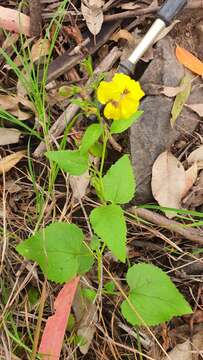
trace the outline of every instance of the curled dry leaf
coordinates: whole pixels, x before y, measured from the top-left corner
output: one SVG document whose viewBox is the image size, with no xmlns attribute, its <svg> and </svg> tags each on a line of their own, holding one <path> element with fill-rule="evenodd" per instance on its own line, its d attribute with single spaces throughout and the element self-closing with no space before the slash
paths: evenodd
<svg viewBox="0 0 203 360">
<path fill-rule="evenodd" d="M 187 159 L 188 163 L 189 164 L 193 164 L 194 162 L 198 162 L 203 161 L 203 145 L 201 145 L 201 146 L 192 152 Z"/>
<path fill-rule="evenodd" d="M 174 349 L 169 353 L 167 357 L 164 358 L 164 360 L 168 360 L 170 357 L 170 360 L 183 360 L 181 359 L 188 360 L 197 360 L 201 358 L 201 354 L 203 354 L 203 331 L 200 331 L 200 332 L 194 335 L 191 341 L 189 339 L 183 343 L 181 344 L 176 345 Z"/>
<path fill-rule="evenodd" d="M 88 171 L 85 172 L 85 173 L 80 176 L 72 176 L 72 175 L 69 177 L 70 185 L 72 189 L 73 193 L 73 199 L 75 200 L 79 200 L 79 201 L 85 196 L 90 180 L 90 176 Z"/>
<path fill-rule="evenodd" d="M 19 130 L 11 128 L 5 128 L 1 127 L 0 130 L 0 146 L 8 145 L 11 144 L 18 143 L 21 133 Z"/>
<path fill-rule="evenodd" d="M 31 52 L 31 58 L 33 62 L 37 61 L 40 57 L 47 56 L 49 54 L 50 48 L 50 41 L 46 38 L 42 39 L 41 37 L 32 47 Z"/>
<path fill-rule="evenodd" d="M 129 44 L 130 44 L 134 45 L 136 40 L 134 36 L 128 31 L 126 29 L 122 29 L 118 31 L 112 35 L 111 40 L 116 41 L 114 42 L 118 42 L 121 39 L 127 40 Z"/>
<path fill-rule="evenodd" d="M 184 105 L 196 113 L 201 117 L 203 117 L 203 104 L 197 104 L 187 105 L 188 104 Z"/>
<path fill-rule="evenodd" d="M 181 162 L 177 159 L 169 151 L 165 151 L 157 158 L 153 166 L 152 171 L 152 192 L 154 197 L 161 206 L 166 207 L 180 209 L 181 207 L 181 199 L 185 189 L 185 179 L 186 181 L 185 171 Z M 175 216 L 175 213 L 167 211 L 165 213 L 167 217 L 171 218 Z"/>
<path fill-rule="evenodd" d="M 5 30 L 11 31 L 19 33 L 23 33 L 25 35 L 30 36 L 30 17 L 22 13 L 18 10 L 11 9 L 0 6 L 0 28 L 2 28 Z"/>
<path fill-rule="evenodd" d="M 28 100 L 20 96 L 16 95 L 0 95 L 0 108 L 7 111 L 16 117 L 21 120 L 26 120 L 30 118 L 31 117 L 30 113 L 23 111 L 19 108 L 19 104 L 21 103 L 24 107 L 26 107 L 34 112 L 35 112 L 35 109 L 31 101 Z"/>
<path fill-rule="evenodd" d="M 84 344 L 79 345 L 80 350 L 83 355 L 87 354 L 93 338 L 96 330 L 96 326 L 95 325 L 98 321 L 97 306 L 86 297 L 82 295 L 82 292 L 80 288 L 79 288 L 76 293 L 73 304 L 73 308 L 77 323 L 78 323 L 77 334 L 78 336 L 82 338 Z"/>
<path fill-rule="evenodd" d="M 156 43 L 162 39 L 172 31 L 172 30 L 176 24 L 180 22 L 180 20 L 176 20 L 174 21 L 162 31 L 158 37 L 156 38 L 155 43 Z"/>
<path fill-rule="evenodd" d="M 103 12 L 102 8 L 104 4 L 104 0 L 83 0 L 81 4 L 81 11 L 83 15 L 89 30 L 93 35 L 97 35 L 100 31 L 103 23 Z"/>
<path fill-rule="evenodd" d="M 0 174 L 6 173 L 12 168 L 25 156 L 25 152 L 24 151 L 20 151 L 13 154 L 7 156 L 1 159 L 0 160 Z"/>
</svg>

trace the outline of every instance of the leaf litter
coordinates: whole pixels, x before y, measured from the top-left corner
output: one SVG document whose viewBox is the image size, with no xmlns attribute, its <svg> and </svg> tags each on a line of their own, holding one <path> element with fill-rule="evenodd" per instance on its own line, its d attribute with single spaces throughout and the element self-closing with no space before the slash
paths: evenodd
<svg viewBox="0 0 203 360">
<path fill-rule="evenodd" d="M 100 359 L 103 355 L 100 349 L 105 352 L 105 356 L 109 359 L 113 356 L 110 349 L 114 346 L 120 357 L 133 355 L 126 347 L 124 355 L 122 349 L 107 340 L 112 336 L 110 326 L 110 317 L 115 330 L 113 335 L 115 340 L 123 345 L 133 344 L 133 352 L 135 340 L 124 326 L 121 334 L 116 321 L 122 319 L 116 305 L 122 299 L 115 295 L 109 295 L 104 298 L 102 293 L 102 303 L 98 302 L 99 306 L 99 313 L 97 306 L 86 298 L 77 297 L 76 289 L 79 279 L 75 278 L 62 287 L 56 286 L 49 281 L 48 296 L 43 316 L 46 322 L 39 349 L 45 359 L 51 357 L 56 360 L 62 356 L 71 357 L 73 351 L 77 352 L 77 357 L 87 353 L 88 359 Z M 7 173 L 8 181 L 5 190 L 11 198 L 15 193 L 18 207 L 7 213 L 8 219 L 8 236 L 15 231 L 19 241 L 22 237 L 22 228 L 27 229 L 27 233 L 32 236 L 35 227 L 34 223 L 38 221 L 33 204 L 35 192 L 39 201 L 43 199 L 48 200 L 43 222 L 51 224 L 55 218 L 71 222 L 73 218 L 84 225 L 85 235 L 89 236 L 86 230 L 88 226 L 81 210 L 80 203 L 87 212 L 93 205 L 95 200 L 88 172 L 78 176 L 79 169 L 75 169 L 77 174 L 68 176 L 67 187 L 70 183 L 70 190 L 65 194 L 63 181 L 61 174 L 57 180 L 56 188 L 51 193 L 53 200 L 44 197 L 44 190 L 46 167 L 44 160 L 35 163 L 32 158 L 32 152 L 35 145 L 33 138 L 29 138 L 29 171 L 24 169 L 19 162 L 25 155 L 25 151 L 20 148 L 26 148 L 27 134 L 22 132 L 18 122 L 17 129 L 11 128 L 6 122 L 0 130 L 0 143 L 2 147 L 2 158 L 0 162 L 1 173 Z M 178 160 L 179 156 L 173 150 L 174 155 L 169 151 L 163 152 L 154 164 L 152 183 L 154 196 L 160 205 L 168 207 L 174 206 L 180 209 L 184 206 L 183 202 L 199 185 L 201 188 L 201 149 L 198 155 L 190 151 L 191 155 L 186 154 L 187 162 Z M 63 25 L 54 49 L 53 58 L 65 52 L 67 48 L 74 53 L 75 45 L 79 46 L 79 53 L 88 54 L 86 48 L 80 45 L 83 41 L 87 27 L 92 34 L 96 45 L 99 38 L 98 36 L 106 26 L 105 16 L 109 14 L 116 14 L 118 10 L 141 10 L 151 2 L 128 2 L 122 3 L 111 1 L 106 2 L 102 1 L 84 0 L 81 3 L 82 16 L 75 7 L 75 0 L 68 6 L 68 15 L 64 12 L 65 25 L 68 29 L 68 36 L 64 36 Z M 9 48 L 16 44 L 17 48 L 21 47 L 25 50 L 29 45 L 31 49 L 29 61 L 35 62 L 37 67 L 43 66 L 50 51 L 50 45 L 56 29 L 55 24 L 50 28 L 48 38 L 44 37 L 44 30 L 37 39 L 28 39 L 18 47 L 20 43 L 19 32 L 30 37 L 30 31 L 28 27 L 30 21 L 29 16 L 22 14 L 20 25 L 17 16 L 20 12 L 16 10 L 12 14 L 15 18 L 11 28 L 8 19 L 2 22 L 2 28 L 16 32 L 3 42 L 3 47 L 9 54 Z M 36 105 L 30 101 L 30 94 L 19 81 L 16 88 L 17 95 L 13 94 L 15 81 L 10 67 L 6 65 L 3 70 L 11 81 L 5 85 L 8 86 L 8 93 L 1 97 L 1 108 L 32 127 L 32 116 L 37 114 Z M 145 32 L 145 28 L 151 20 L 151 14 L 136 17 L 135 32 L 139 33 L 139 39 L 130 31 L 124 22 L 100 50 L 109 52 L 113 41 L 123 52 L 123 40 L 133 47 L 133 40 L 138 42 Z M 191 112 L 202 116 L 201 104 L 187 104 L 191 89 L 189 81 L 176 86 L 170 86 L 162 88 L 162 94 L 168 97 L 176 97 L 172 116 L 174 125 L 184 107 L 190 108 Z M 77 62 L 76 65 L 63 73 L 61 77 L 55 81 L 54 86 L 55 91 L 62 86 L 70 86 L 84 83 L 83 76 L 87 78 L 87 72 L 82 72 Z M 131 262 L 141 262 L 143 258 L 148 259 L 147 249 L 136 250 L 140 240 L 144 243 L 148 238 L 147 230 L 144 234 L 140 230 L 140 223 L 135 230 L 130 228 L 132 237 L 135 241 L 135 252 Z M 50 113 L 53 124 L 64 108 L 57 99 L 53 105 L 49 103 L 49 90 L 46 91 L 46 115 Z M 197 59 L 192 58 L 192 66 L 188 53 L 182 50 L 179 60 L 187 67 L 195 73 L 201 73 L 201 65 Z M 108 261 L 109 269 L 113 271 L 114 277 L 119 280 L 125 278 L 126 268 L 120 263 L 118 264 L 115 257 L 111 257 Z M 43 24 L 47 30 L 47 20 L 56 13 L 57 2 L 42 0 L 42 5 L 46 7 L 43 11 Z M 72 135 L 80 130 L 80 122 L 68 133 L 66 146 L 68 150 L 73 147 L 78 139 Z M 72 334 L 68 333 L 67 324 L 71 303 L 77 322 L 77 326 L 74 325 Z M 21 358 L 25 357 L 26 348 L 19 347 L 16 352 L 17 345 L 10 340 L 9 348 Z M 27 338 L 16 311 L 13 315 L 19 333 L 26 342 Z M 26 77 L 21 59 L 14 52 L 12 56 L 22 75 Z M 35 277 L 30 281 L 39 288 L 41 281 L 41 271 L 35 268 Z M 116 193 L 110 193 L 105 179 L 105 194 L 107 201 L 114 201 Z M 16 268 L 10 260 L 5 263 L 7 273 L 16 274 Z M 175 24 L 179 25 L 179 19 L 162 33 L 160 37 L 166 37 L 169 32 L 174 34 Z M 92 272 L 88 274 L 88 278 L 92 278 L 95 289 L 99 285 L 94 267 Z M 117 232 L 117 225 L 114 219 L 106 218 L 106 227 L 114 226 Z M 74 30 L 81 35 L 79 44 L 70 35 Z M 152 236 L 154 230 L 153 228 L 149 238 L 153 244 L 150 254 L 155 254 L 153 248 L 155 241 Z M 19 293 L 15 293 L 14 288 L 14 295 L 24 298 L 22 291 L 27 291 L 27 284 L 23 290 L 19 289 Z M 23 188 L 29 189 L 30 195 L 25 191 L 27 198 L 23 204 Z M 120 138 L 119 131 L 112 132 L 120 145 Z M 8 243 L 8 257 L 12 252 L 13 242 Z M 93 58 L 93 64 L 97 63 L 99 56 L 97 51 Z M 109 148 L 105 158 L 112 163 L 112 161 Z M 121 204 L 123 199 L 130 198 L 122 189 Z M 126 229 L 122 228 L 118 234 L 123 242 L 123 233 Z M 60 139 L 60 135 L 54 139 L 56 147 L 59 145 Z M 154 57 L 152 50 L 149 57 L 144 57 L 147 62 Z M 107 335 L 104 342 L 98 328 Z M 102 275 L 102 282 L 108 280 L 105 271 Z M 33 182 L 33 169 L 39 168 Z M 95 242 L 97 250 L 101 243 L 98 238 Z M 157 1 L 152 1 L 151 6 L 158 6 Z M 40 118 L 39 132 L 41 132 L 42 117 Z M 8 282 L 11 290 L 13 286 L 9 278 Z M 85 343 L 83 338 L 84 334 L 88 334 Z M 73 160 L 68 166 L 76 166 Z M 123 179 L 123 171 L 117 177 Z M 43 203 L 38 203 L 38 212 Z M 112 206 L 118 211 L 117 205 L 107 205 Z M 16 224 L 21 223 L 21 231 Z M 169 255 L 164 255 L 167 263 Z M 174 213 L 166 212 L 169 217 Z M 34 315 L 28 313 L 28 319 Z M 2 17 L 7 13 L 2 10 Z M 91 167 L 98 172 L 98 167 Z M 19 304 L 19 311 L 24 311 Z M 171 321 L 173 326 L 177 319 Z M 101 233 L 101 237 L 105 238 L 105 234 Z M 35 318 L 33 324 L 32 332 L 35 325 Z M 23 239 L 28 236 L 23 233 Z M 123 219 L 120 212 L 118 217 Z M 18 266 L 16 256 L 15 252 L 15 261 Z M 3 185 L 0 185 L 3 194 Z M 21 280 L 24 275 L 21 271 Z M 12 95 L 9 88 L 11 84 Z M 161 180 L 162 175 L 166 181 Z M 25 302 L 26 309 L 29 304 Z M 10 149 L 14 152 L 11 156 Z M 51 120 L 47 116 L 46 121 Z M 78 307 L 74 304 L 78 301 Z M 179 276 L 174 274 L 175 279 Z M 22 223 L 23 218 L 26 224 Z M 100 229 L 97 230 L 100 236 Z M 13 7 L 13 3 L 8 6 Z M 85 168 L 87 160 L 85 158 Z M 197 200 L 195 204 L 200 204 Z M 33 266 L 29 264 L 29 269 Z M 28 339 L 28 345 L 31 346 Z M 0 355 L 2 350 L 0 346 Z M 94 225 L 98 228 L 98 224 Z"/>
</svg>

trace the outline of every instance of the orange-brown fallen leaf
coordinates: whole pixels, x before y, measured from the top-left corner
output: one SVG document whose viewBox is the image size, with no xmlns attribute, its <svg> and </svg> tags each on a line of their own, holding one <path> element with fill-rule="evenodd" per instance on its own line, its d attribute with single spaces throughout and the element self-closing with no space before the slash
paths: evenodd
<svg viewBox="0 0 203 360">
<path fill-rule="evenodd" d="M 176 56 L 180 63 L 184 65 L 187 68 L 196 74 L 201 75 L 202 77 L 203 73 L 203 62 L 202 62 L 196 57 L 191 53 L 185 49 L 178 46 L 176 48 Z"/>
<path fill-rule="evenodd" d="M 65 285 L 59 293 L 54 303 L 55 313 L 54 315 L 48 318 L 42 337 L 40 346 L 39 351 L 42 360 L 59 360 L 65 332 L 67 327 L 68 320 L 72 304 L 75 294 L 79 280 L 79 276 Z"/>
<path fill-rule="evenodd" d="M 22 33 L 27 36 L 30 36 L 30 17 L 24 14 L 17 10 L 11 9 L 1 6 L 0 7 L 0 28 L 2 28 L 5 30 L 12 31 L 18 33 Z"/>
</svg>

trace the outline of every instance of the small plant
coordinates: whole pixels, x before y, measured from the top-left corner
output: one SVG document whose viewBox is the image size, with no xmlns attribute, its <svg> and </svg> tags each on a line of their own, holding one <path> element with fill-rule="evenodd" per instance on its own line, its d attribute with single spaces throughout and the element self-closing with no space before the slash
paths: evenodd
<svg viewBox="0 0 203 360">
<path fill-rule="evenodd" d="M 106 245 L 115 257 L 122 262 L 126 263 L 127 253 L 126 245 L 127 241 L 127 229 L 124 212 L 122 205 L 128 203 L 134 196 L 136 186 L 132 167 L 128 154 L 124 155 L 113 164 L 104 175 L 104 167 L 108 140 L 114 134 L 123 132 L 139 119 L 142 114 L 138 109 L 140 100 L 144 95 L 139 83 L 122 74 L 116 74 L 110 82 L 102 81 L 97 90 L 97 98 L 99 102 L 105 105 L 103 118 L 98 102 L 79 99 L 75 100 L 86 114 L 92 113 L 96 115 L 97 122 L 88 126 L 77 149 L 69 150 L 48 151 L 46 155 L 50 162 L 54 162 L 64 171 L 72 175 L 79 176 L 88 170 L 91 176 L 91 183 L 95 190 L 100 202 L 99 206 L 94 208 L 90 213 L 89 218 L 94 234 L 94 238 L 89 246 L 84 241 L 84 235 L 77 225 L 60 222 L 56 222 L 37 232 L 32 236 L 17 246 L 17 251 L 22 255 L 38 263 L 48 279 L 60 283 L 68 281 L 79 274 L 83 274 L 90 269 L 94 261 L 94 257 L 98 257 L 98 274 L 100 270 L 100 261 Z M 129 295 L 123 303 L 121 307 L 124 317 L 133 325 L 154 325 L 169 320 L 174 316 L 190 313 L 191 309 L 169 278 L 161 269 L 149 264 L 139 264 L 131 267 L 128 271 L 126 279 L 130 289 Z M 101 149 L 97 153 L 100 158 L 99 170 L 90 160 L 90 154 L 94 154 L 96 147 Z M 105 287 L 103 292 L 114 294 L 114 286 L 110 285 Z M 104 119 L 114 120 L 110 123 Z"/>
</svg>

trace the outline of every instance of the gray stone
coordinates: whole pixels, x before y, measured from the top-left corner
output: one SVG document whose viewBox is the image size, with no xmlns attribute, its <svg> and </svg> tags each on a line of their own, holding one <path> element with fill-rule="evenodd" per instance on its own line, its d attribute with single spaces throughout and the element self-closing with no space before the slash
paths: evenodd
<svg viewBox="0 0 203 360">
<path fill-rule="evenodd" d="M 198 116 L 185 107 L 183 110 L 176 123 L 175 129 L 172 129 L 170 124 L 171 112 L 174 100 L 163 95 L 160 95 L 160 89 L 164 86 L 178 86 L 184 75 L 184 68 L 177 60 L 174 51 L 175 45 L 169 36 L 158 43 L 154 58 L 143 75 L 140 81 L 143 88 L 147 96 L 142 102 L 141 107 L 144 113 L 141 119 L 130 128 L 130 149 L 132 162 L 136 178 L 137 187 L 135 203 L 146 203 L 153 200 L 151 189 L 151 174 L 153 164 L 159 154 L 167 149 L 183 134 L 189 134 L 193 132 L 199 121 Z M 192 93 L 187 103 L 202 103 L 203 97 L 203 89 L 197 86 Z"/>
</svg>

